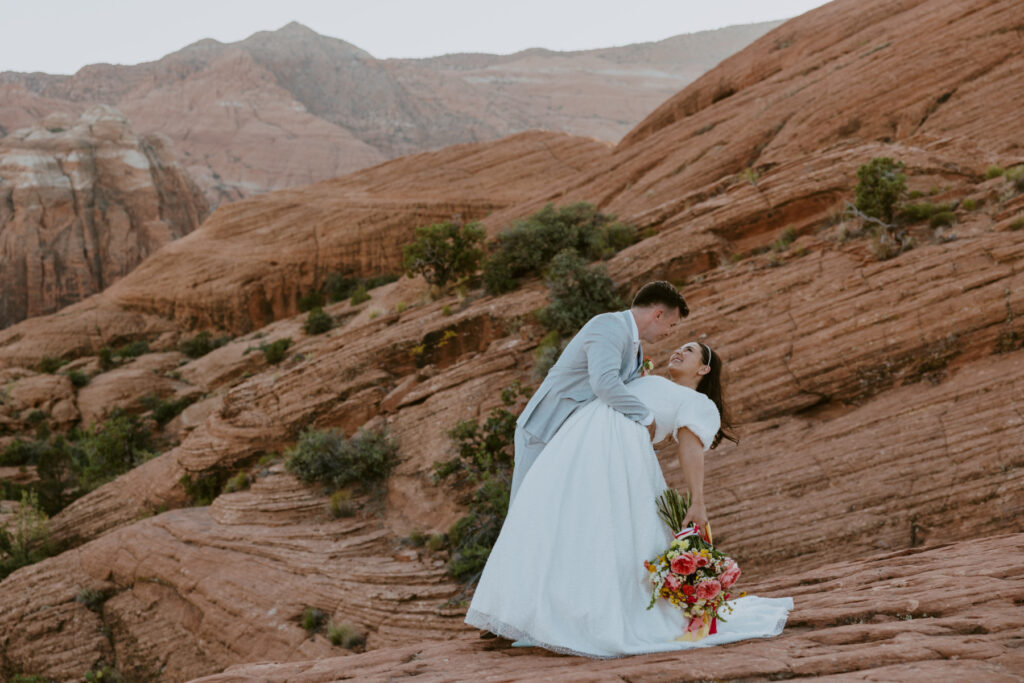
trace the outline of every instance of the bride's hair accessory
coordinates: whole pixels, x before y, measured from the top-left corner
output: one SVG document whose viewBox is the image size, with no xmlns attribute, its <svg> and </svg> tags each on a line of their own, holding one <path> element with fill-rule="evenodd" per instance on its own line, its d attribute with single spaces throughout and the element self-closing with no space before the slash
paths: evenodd
<svg viewBox="0 0 1024 683">
<path fill-rule="evenodd" d="M 712 351 L 708 345 L 706 344 L 702 344 L 707 351 L 708 356 L 708 360 L 706 364 L 706 365 L 710 366 L 713 355 Z"/>
</svg>

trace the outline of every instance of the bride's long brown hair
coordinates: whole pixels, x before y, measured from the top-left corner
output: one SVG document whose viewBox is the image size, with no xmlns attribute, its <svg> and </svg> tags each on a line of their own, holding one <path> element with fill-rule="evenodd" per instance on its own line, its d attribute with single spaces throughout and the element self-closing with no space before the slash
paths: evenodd
<svg viewBox="0 0 1024 683">
<path fill-rule="evenodd" d="M 738 443 L 737 437 L 731 433 L 732 429 L 730 418 L 724 403 L 721 376 L 722 378 L 722 362 L 720 356 L 716 353 L 706 344 L 700 343 L 703 364 L 710 366 L 710 371 L 702 377 L 696 388 L 697 391 L 706 395 L 713 401 L 719 412 L 721 420 L 721 427 L 716 434 L 711 445 L 712 449 L 716 448 L 724 437 L 734 443 Z"/>
</svg>

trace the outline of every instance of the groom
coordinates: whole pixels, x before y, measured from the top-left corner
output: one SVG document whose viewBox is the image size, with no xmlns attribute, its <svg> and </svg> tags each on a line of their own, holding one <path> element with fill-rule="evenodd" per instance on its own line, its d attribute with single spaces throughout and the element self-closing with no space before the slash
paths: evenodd
<svg viewBox="0 0 1024 683">
<path fill-rule="evenodd" d="M 639 375 L 643 360 L 642 342 L 653 342 L 665 335 L 673 324 L 689 314 L 688 308 L 683 298 L 670 282 L 656 281 L 644 285 L 637 293 L 628 311 L 600 314 L 588 321 L 567 346 L 517 420 L 514 441 L 514 467 L 510 500 L 511 504 L 527 472 L 546 444 L 574 411 L 596 398 L 633 420 L 647 427 L 653 437 L 655 430 L 653 415 L 643 403 L 626 390 L 625 383 Z"/>
</svg>

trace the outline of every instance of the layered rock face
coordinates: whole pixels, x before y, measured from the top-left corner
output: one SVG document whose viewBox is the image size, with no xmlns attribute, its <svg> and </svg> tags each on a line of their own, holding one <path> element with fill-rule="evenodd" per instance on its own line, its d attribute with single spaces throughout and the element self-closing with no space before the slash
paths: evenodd
<svg viewBox="0 0 1024 683">
<path fill-rule="evenodd" d="M 460 143 L 486 141 L 532 129 L 557 130 L 614 142 L 669 95 L 779 23 L 769 22 L 674 37 L 660 42 L 581 52 L 531 50 L 510 56 L 456 55 L 424 60 L 379 60 L 345 41 L 324 37 L 294 22 L 276 32 L 261 32 L 232 45 L 205 39 L 153 63 L 132 66 L 90 65 L 73 76 L 0 73 L 0 136 L 52 112 L 75 112 L 86 103 L 110 103 L 126 113 L 141 132 L 167 134 L 182 155 L 182 164 L 214 205 L 276 189 L 299 186 L 364 168 L 387 159 Z"/>
<path fill-rule="evenodd" d="M 0 327 L 6 327 L 25 318 L 50 313 L 108 287 L 165 244 L 193 231 L 207 214 L 207 202 L 177 163 L 165 137 L 138 137 L 122 115 L 108 107 L 93 107 L 76 120 L 52 115 L 39 127 L 24 129 L 0 139 Z"/>
<path fill-rule="evenodd" d="M 55 315 L 17 325 L 0 336 L 0 359 L 10 367 L 96 337 L 95 326 L 151 339 L 155 348 L 171 347 L 194 321 L 243 320 L 232 272 L 210 255 L 216 248 L 235 255 L 235 267 L 274 294 L 299 277 L 296 263 L 324 248 L 359 254 L 358 245 L 307 224 L 348 226 L 386 264 L 422 209 L 484 215 L 492 234 L 547 200 L 589 199 L 641 223 L 653 234 L 604 263 L 625 292 L 655 277 L 679 281 L 693 313 L 669 337 L 644 349 L 659 369 L 678 344 L 701 338 L 726 361 L 726 395 L 739 439 L 708 454 L 705 487 L 718 542 L 744 566 L 743 588 L 761 595 L 794 597 L 797 606 L 782 637 L 687 653 L 595 662 L 482 642 L 448 603 L 461 589 L 443 577 L 442 555 L 405 549 L 399 539 L 414 530 L 440 533 L 463 514 L 452 491 L 433 482 L 431 465 L 452 453 L 445 432 L 462 419 L 484 419 L 513 380 L 533 383 L 534 350 L 545 333 L 532 314 L 547 303 L 547 287 L 538 280 L 499 298 L 477 291 L 430 301 L 423 281 L 406 278 L 372 291 L 370 301 L 328 305 L 337 327 L 311 336 L 287 303 L 252 324 L 280 318 L 176 369 L 173 389 L 210 395 L 181 426 L 181 444 L 77 501 L 50 520 L 52 537 L 74 549 L 12 574 L 0 586 L 1 624 L 0 669 L 72 679 L 102 660 L 138 678 L 320 681 L 419 674 L 432 678 L 737 679 L 833 676 L 844 680 L 1013 679 L 1020 672 L 1022 471 L 1024 340 L 1024 192 L 1012 179 L 985 176 L 986 166 L 1020 161 L 1015 141 L 990 131 L 1018 126 L 1002 93 L 1011 91 L 1023 62 L 1004 28 L 1024 23 L 1019 2 L 862 2 L 834 2 L 787 24 L 675 98 L 703 104 L 689 115 L 660 113 L 613 151 L 565 137 L 528 136 L 403 159 L 336 181 L 238 203 L 142 265 L 174 252 L 173 260 Z M 387 425 L 401 447 L 383 502 L 361 497 L 355 518 L 333 519 L 323 490 L 297 483 L 270 454 L 283 452 L 310 425 L 345 430 Z M 882 155 L 906 162 L 909 188 L 951 206 L 952 226 L 911 225 L 914 248 L 882 258 L 862 222 L 843 214 L 861 164 Z M 869 123 L 890 100 L 895 117 L 914 111 L 877 73 L 901 59 L 901 68 L 952 94 L 907 136 L 836 133 L 806 108 L 855 112 Z M 298 624 L 307 605 L 368 632 L 365 654 L 348 655 Z M 179 479 L 241 470 L 253 476 L 253 487 L 193 509 Z M 981 74 L 970 80 L 937 49 L 934 74 L 912 57 L 923 29 L 949 46 L 968 36 Z M 13 368 L 23 405 L 47 405 L 46 389 L 87 413 L 89 393 Z M 800 87 L 815 90 L 776 147 L 743 135 L 802 97 Z M 254 348 L 286 337 L 295 342 L 281 365 L 270 366 Z M 80 588 L 105 591 L 109 598 L 95 613 L 74 600 Z M 671 449 L 658 451 L 669 484 L 683 483 Z M 751 80 L 724 99 L 719 83 L 749 71 Z M 768 56 L 799 48 L 774 76 Z M 93 379 L 108 396 L 122 380 Z M 135 362 L 164 369 L 164 353 Z M 394 220 L 367 218 L 394 207 Z M 822 82 L 802 80 L 818 72 L 833 74 Z M 956 95 L 975 87 L 979 100 Z M 139 379 L 125 372 L 125 390 Z"/>
</svg>

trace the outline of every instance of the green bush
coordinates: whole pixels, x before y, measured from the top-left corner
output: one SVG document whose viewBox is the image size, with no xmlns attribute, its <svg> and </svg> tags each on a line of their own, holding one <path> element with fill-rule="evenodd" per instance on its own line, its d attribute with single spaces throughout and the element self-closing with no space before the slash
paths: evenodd
<svg viewBox="0 0 1024 683">
<path fill-rule="evenodd" d="M 347 277 L 334 271 L 326 277 L 323 289 L 324 296 L 332 302 L 338 302 L 348 298 L 360 287 L 365 291 L 396 281 L 401 276 L 391 273 L 385 273 L 367 278 Z"/>
<path fill-rule="evenodd" d="M 331 621 L 327 628 L 327 636 L 330 642 L 336 646 L 341 646 L 347 649 L 351 649 L 365 645 L 366 634 L 352 625 L 344 623 L 338 625 Z"/>
<path fill-rule="evenodd" d="M 1005 177 L 1018 192 L 1024 192 L 1024 165 L 1019 165 L 1005 171 Z"/>
<path fill-rule="evenodd" d="M 98 353 L 98 359 L 100 367 L 104 371 L 111 369 L 114 366 L 113 351 L 109 346 L 104 346 Z"/>
<path fill-rule="evenodd" d="M 13 519 L 8 521 L 0 531 L 0 580 L 22 567 L 38 562 L 51 554 L 49 538 L 48 517 L 39 507 L 38 499 L 34 491 L 23 491 L 19 505 Z"/>
<path fill-rule="evenodd" d="M 179 345 L 179 350 L 191 358 L 195 359 L 203 356 L 215 349 L 223 346 L 230 341 L 230 337 L 224 336 L 214 339 L 209 331 L 202 331 L 190 339 L 182 341 Z"/>
<path fill-rule="evenodd" d="M 140 403 L 143 407 L 152 412 L 152 417 L 158 426 L 162 428 L 196 400 L 196 396 L 188 396 L 177 399 L 162 399 L 153 393 L 140 399 Z"/>
<path fill-rule="evenodd" d="M 782 231 L 776 241 L 772 245 L 772 249 L 776 252 L 781 252 L 787 250 L 797 237 L 795 229 L 791 226 L 789 226 Z"/>
<path fill-rule="evenodd" d="M 307 334 L 314 335 L 325 333 L 333 327 L 334 322 L 332 317 L 324 311 L 318 306 L 311 309 L 304 323 L 304 329 Z"/>
<path fill-rule="evenodd" d="M 906 191 L 905 165 L 888 157 L 872 158 L 869 163 L 860 167 L 857 173 L 859 181 L 855 191 L 856 196 L 855 205 L 857 209 L 865 214 L 886 222 L 892 222 L 895 204 Z"/>
<path fill-rule="evenodd" d="M 250 478 L 247 472 L 240 471 L 229 479 L 224 485 L 223 492 L 228 493 L 240 491 L 250 488 Z"/>
<path fill-rule="evenodd" d="M 351 305 L 358 305 L 367 301 L 371 298 L 365 286 L 363 285 L 358 285 L 351 295 L 350 302 Z"/>
<path fill-rule="evenodd" d="M 553 258 L 545 277 L 550 293 L 550 305 L 539 313 L 539 319 L 549 329 L 565 337 L 573 335 L 592 317 L 600 313 L 621 309 L 625 303 L 615 294 L 614 284 L 603 268 L 587 266 L 583 259 L 572 250 L 565 250 Z"/>
<path fill-rule="evenodd" d="M 281 338 L 267 345 L 261 345 L 259 349 L 263 351 L 266 361 L 270 364 L 278 364 L 286 357 L 287 349 L 291 346 L 292 342 L 291 338 Z"/>
<path fill-rule="evenodd" d="M 226 470 L 215 468 L 209 471 L 194 474 L 188 473 L 179 478 L 179 483 L 183 488 L 192 506 L 199 507 L 208 506 L 223 492 L 231 475 Z"/>
<path fill-rule="evenodd" d="M 929 222 L 929 226 L 933 229 L 941 227 L 950 226 L 957 222 L 956 215 L 950 211 L 943 211 L 932 216 Z"/>
<path fill-rule="evenodd" d="M 91 589 L 82 589 L 77 594 L 75 598 L 76 602 L 83 605 L 93 612 L 101 612 L 103 604 L 111 595 L 106 591 L 99 591 Z"/>
<path fill-rule="evenodd" d="M 352 495 L 350 489 L 340 489 L 331 495 L 329 501 L 329 509 L 332 516 L 336 518 L 349 517 L 354 516 L 356 511 L 352 499 Z"/>
<path fill-rule="evenodd" d="M 636 231 L 632 226 L 617 221 L 614 216 L 603 214 L 592 205 L 585 203 L 576 203 L 556 210 L 551 203 L 529 218 L 518 222 L 497 237 L 494 252 L 484 265 L 483 281 L 488 293 L 499 294 L 516 289 L 520 277 L 540 274 L 559 252 L 572 248 L 589 260 L 606 258 L 636 241 Z"/>
<path fill-rule="evenodd" d="M 965 211 L 973 211 L 977 209 L 979 205 L 978 201 L 974 199 L 966 199 L 962 201 L 961 206 Z"/>
<path fill-rule="evenodd" d="M 82 371 L 77 369 L 69 372 L 68 375 L 69 380 L 75 388 L 81 388 L 87 385 L 90 381 L 90 377 Z"/>
<path fill-rule="evenodd" d="M 0 452 L 0 466 L 35 466 L 38 480 L 20 487 L 11 486 L 9 491 L 5 491 L 5 496 L 20 499 L 22 492 L 26 490 L 33 492 L 37 497 L 40 508 L 49 515 L 54 515 L 79 496 L 76 477 L 73 467 L 83 457 L 79 448 L 59 435 L 52 437 L 46 435 L 34 441 L 15 440 Z"/>
<path fill-rule="evenodd" d="M 465 277 L 475 273 L 483 256 L 480 246 L 485 238 L 485 233 L 476 222 L 465 223 L 447 222 L 415 228 L 415 241 L 403 247 L 403 268 L 408 276 L 422 275 L 430 285 L 442 288 Z"/>
<path fill-rule="evenodd" d="M 44 356 L 41 360 L 38 367 L 40 373 L 52 374 L 57 372 L 57 370 L 69 361 L 59 357 Z"/>
<path fill-rule="evenodd" d="M 908 223 L 912 223 L 927 220 L 937 213 L 949 211 L 953 208 L 953 203 L 942 203 L 938 204 L 928 201 L 916 203 L 908 203 L 901 206 L 899 210 L 899 218 Z"/>
<path fill-rule="evenodd" d="M 322 307 L 325 303 L 324 296 L 320 291 L 312 291 L 300 297 L 297 303 L 299 312 L 306 312 L 316 308 Z"/>
<path fill-rule="evenodd" d="M 137 416 L 126 414 L 118 410 L 100 426 L 94 426 L 79 434 L 74 453 L 77 460 L 73 465 L 78 477 L 79 485 L 83 491 L 90 491 L 126 472 L 152 457 L 152 437 L 150 431 Z"/>
<path fill-rule="evenodd" d="M 450 479 L 461 492 L 459 501 L 468 506 L 468 514 L 453 524 L 448 533 L 448 543 L 451 554 L 448 566 L 448 574 L 459 581 L 471 584 L 477 580 L 503 524 L 508 508 L 513 462 L 513 444 L 516 416 L 508 408 L 514 405 L 518 397 L 529 395 L 529 391 L 517 383 L 502 391 L 502 406 L 492 410 L 484 424 L 469 420 L 460 422 L 446 434 L 458 450 L 454 458 L 434 464 L 434 481 L 439 482 Z"/>
<path fill-rule="evenodd" d="M 1004 175 L 1005 171 L 1002 167 L 995 165 L 991 165 L 986 169 L 985 178 L 987 179 L 991 179 L 1002 176 Z"/>
<path fill-rule="evenodd" d="M 302 433 L 296 445 L 287 452 L 287 469 L 304 481 L 322 483 L 332 490 L 354 485 L 371 490 L 386 479 L 397 460 L 397 445 L 386 430 L 362 430 L 350 439 L 335 430 L 317 430 L 311 427 Z"/>
<path fill-rule="evenodd" d="M 148 342 L 144 340 L 137 340 L 128 343 L 120 347 L 116 350 L 115 355 L 119 356 L 121 359 L 134 358 L 149 352 L 150 350 Z"/>
<path fill-rule="evenodd" d="M 314 607 L 306 607 L 302 613 L 301 622 L 304 629 L 311 633 L 317 632 L 321 630 L 327 621 L 327 615 L 324 611 Z"/>
</svg>

